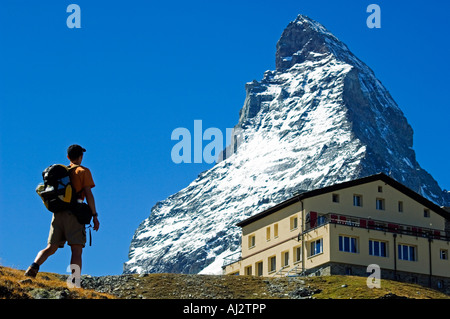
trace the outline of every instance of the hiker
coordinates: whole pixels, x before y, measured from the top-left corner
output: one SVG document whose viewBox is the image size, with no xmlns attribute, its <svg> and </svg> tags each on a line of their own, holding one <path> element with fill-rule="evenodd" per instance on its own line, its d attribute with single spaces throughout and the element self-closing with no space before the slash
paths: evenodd
<svg viewBox="0 0 450 319">
<path fill-rule="evenodd" d="M 26 271 L 25 275 L 31 277 L 36 277 L 40 266 L 45 262 L 47 258 L 55 253 L 58 248 L 63 248 L 66 241 L 71 248 L 71 263 L 78 266 L 81 274 L 82 258 L 82 251 L 85 246 L 86 240 L 86 234 L 85 225 L 79 223 L 74 214 L 69 210 L 65 210 L 53 214 L 49 234 L 47 247 L 40 251 L 31 265 Z M 88 168 L 81 166 L 83 155 L 86 150 L 80 146 L 75 144 L 68 147 L 67 152 L 67 157 L 70 162 L 70 167 L 77 166 L 70 171 L 70 179 L 74 189 L 79 195 L 79 200 L 86 200 L 92 212 L 94 225 L 93 228 L 96 232 L 99 228 L 98 213 L 97 215 L 94 197 L 91 188 L 95 187 L 90 170 Z"/>
</svg>

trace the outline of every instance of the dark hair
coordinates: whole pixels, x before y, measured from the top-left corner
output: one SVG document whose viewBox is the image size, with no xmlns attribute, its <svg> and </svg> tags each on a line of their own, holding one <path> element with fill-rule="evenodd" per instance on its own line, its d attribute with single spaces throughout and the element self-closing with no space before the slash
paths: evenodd
<svg viewBox="0 0 450 319">
<path fill-rule="evenodd" d="M 74 160 L 81 156 L 86 150 L 79 145 L 75 144 L 71 145 L 70 145 L 67 150 L 67 154 L 70 160 Z"/>
</svg>

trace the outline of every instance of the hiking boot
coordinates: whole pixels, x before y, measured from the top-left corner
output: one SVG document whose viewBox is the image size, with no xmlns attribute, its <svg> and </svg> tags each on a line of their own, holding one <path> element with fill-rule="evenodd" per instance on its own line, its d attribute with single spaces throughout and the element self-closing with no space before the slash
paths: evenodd
<svg viewBox="0 0 450 319">
<path fill-rule="evenodd" d="M 39 271 L 39 270 L 30 266 L 26 271 L 24 275 L 30 277 L 35 278 L 37 274 Z"/>
</svg>

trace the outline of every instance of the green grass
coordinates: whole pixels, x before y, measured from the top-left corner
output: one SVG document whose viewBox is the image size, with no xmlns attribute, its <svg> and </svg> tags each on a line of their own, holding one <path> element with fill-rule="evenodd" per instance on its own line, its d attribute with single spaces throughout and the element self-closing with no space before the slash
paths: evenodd
<svg viewBox="0 0 450 319">
<path fill-rule="evenodd" d="M 66 282 L 60 279 L 60 275 L 49 273 L 39 273 L 36 278 L 32 278 L 24 276 L 24 271 L 0 266 L 0 299 L 39 299 L 37 298 L 48 299 L 58 298 L 63 295 L 65 299 L 111 299 L 115 298 L 114 296 L 89 290 L 78 288 L 69 289 Z"/>
<path fill-rule="evenodd" d="M 367 278 L 354 276 L 326 276 L 302 278 L 277 278 L 246 276 L 218 276 L 171 274 L 150 274 L 142 278 L 136 275 L 133 277 L 139 282 L 123 288 L 121 298 L 134 298 L 138 296 L 151 299 L 194 299 L 198 298 L 205 299 L 221 299 L 225 298 L 242 299 L 283 299 L 290 298 L 293 293 L 302 287 L 306 287 L 312 291 L 320 289 L 321 293 L 315 293 L 312 297 L 318 299 L 374 299 L 382 297 L 388 294 L 394 294 L 400 297 L 419 299 L 450 299 L 450 296 L 438 291 L 417 285 L 387 280 L 381 280 L 381 288 L 368 288 L 366 282 Z"/>
<path fill-rule="evenodd" d="M 379 298 L 387 294 L 393 294 L 404 297 L 418 299 L 450 299 L 450 296 L 438 291 L 424 287 L 419 285 L 400 282 L 389 280 L 381 280 L 380 284 L 380 288 L 368 288 L 366 282 L 367 278 L 354 276 L 322 276 L 308 278 L 308 284 L 322 290 L 320 294 L 314 295 L 318 299 L 326 299 L 330 298 L 335 299 L 374 299 Z M 342 286 L 346 284 L 346 288 Z"/>
<path fill-rule="evenodd" d="M 325 276 L 301 278 L 280 278 L 245 276 L 218 276 L 174 274 L 151 274 L 143 276 L 135 275 L 129 275 L 119 276 L 122 280 L 120 284 L 114 283 L 103 286 L 108 293 L 100 293 L 93 290 L 83 289 L 68 289 L 65 281 L 60 274 L 44 273 L 39 273 L 37 277 L 31 280 L 23 275 L 24 271 L 0 266 L 0 299 L 58 298 L 62 293 L 66 299 L 100 299 L 123 298 L 134 299 L 138 298 L 153 299 L 282 299 L 289 298 L 303 287 L 316 292 L 311 297 L 318 299 L 376 299 L 391 294 L 403 297 L 418 299 L 450 299 L 450 296 L 438 291 L 417 285 L 387 280 L 381 280 L 381 288 L 368 288 L 366 282 L 367 278 L 354 276 Z"/>
</svg>

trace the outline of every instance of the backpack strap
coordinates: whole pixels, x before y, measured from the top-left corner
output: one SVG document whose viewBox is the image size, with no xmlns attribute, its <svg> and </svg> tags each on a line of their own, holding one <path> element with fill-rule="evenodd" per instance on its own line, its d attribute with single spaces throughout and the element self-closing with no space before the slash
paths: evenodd
<svg viewBox="0 0 450 319">
<path fill-rule="evenodd" d="M 85 229 L 88 228 L 89 230 L 89 246 L 92 246 L 92 235 L 91 230 L 92 226 L 90 223 L 89 225 L 85 225 Z"/>
<path fill-rule="evenodd" d="M 81 165 L 73 164 L 75 165 L 71 165 L 67 166 L 67 169 L 69 173 L 69 177 L 70 176 L 70 172 L 78 167 L 82 166 Z M 83 191 L 83 190 L 78 191 L 80 192 L 75 192 L 75 189 L 73 188 L 76 199 L 81 199 L 81 195 Z M 71 186 L 73 187 L 73 185 Z"/>
<path fill-rule="evenodd" d="M 70 172 L 73 168 L 74 169 L 81 166 L 82 165 L 73 164 L 75 165 L 71 165 L 67 166 L 67 168 Z"/>
</svg>

